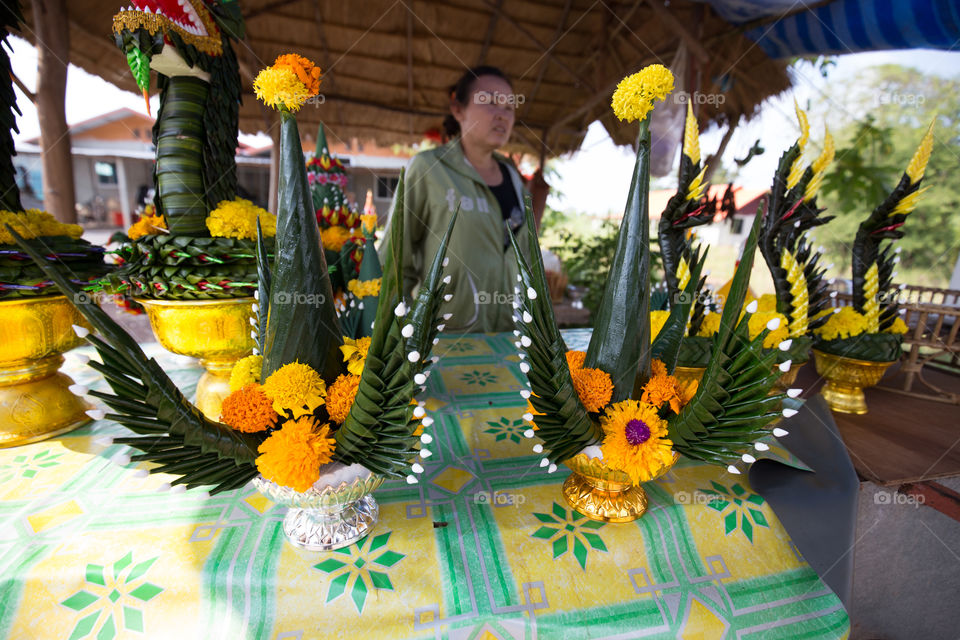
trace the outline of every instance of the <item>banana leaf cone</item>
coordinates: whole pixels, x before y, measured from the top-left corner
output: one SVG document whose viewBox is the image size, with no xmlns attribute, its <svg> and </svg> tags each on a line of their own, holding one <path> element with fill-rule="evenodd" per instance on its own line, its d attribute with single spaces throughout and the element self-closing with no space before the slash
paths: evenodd
<svg viewBox="0 0 960 640">
<path fill-rule="evenodd" d="M 271 277 L 269 311 L 265 336 L 262 380 L 287 363 L 299 362 L 310 366 L 327 380 L 334 380 L 341 371 L 341 354 L 342 336 L 334 304 L 333 292 L 311 198 L 296 119 L 291 113 L 281 110 L 280 160 L 276 248 Z"/>
<path fill-rule="evenodd" d="M 374 237 L 371 233 L 366 235 L 363 252 L 363 257 L 360 265 L 359 278 L 360 282 L 382 279 L 383 274 L 380 262 L 374 243 Z M 378 296 L 371 295 L 360 299 L 364 306 L 361 311 L 360 326 L 361 335 L 368 336 L 372 330 L 372 325 L 376 317 Z"/>
<path fill-rule="evenodd" d="M 625 211 L 619 232 L 615 252 L 597 315 L 584 366 L 600 369 L 610 374 L 614 387 L 611 404 L 631 397 L 638 376 L 645 380 L 649 378 L 651 360 L 649 318 L 650 279 L 649 274 L 649 182 L 651 145 L 648 119 L 640 122 L 635 165 Z"/>
</svg>

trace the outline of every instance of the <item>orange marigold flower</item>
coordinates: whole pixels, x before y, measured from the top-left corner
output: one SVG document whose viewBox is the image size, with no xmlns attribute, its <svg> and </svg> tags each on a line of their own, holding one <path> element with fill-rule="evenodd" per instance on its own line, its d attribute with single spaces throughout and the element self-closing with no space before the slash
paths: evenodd
<svg viewBox="0 0 960 640">
<path fill-rule="evenodd" d="M 303 492 L 309 489 L 319 478 L 319 467 L 330 462 L 335 446 L 335 440 L 330 437 L 329 423 L 318 426 L 313 417 L 304 417 L 299 419 L 285 422 L 281 429 L 274 431 L 258 448 L 259 455 L 256 460 L 256 466 L 263 477 L 277 484 L 292 488 L 296 491 Z"/>
<path fill-rule="evenodd" d="M 360 376 L 351 374 L 341 374 L 327 390 L 326 407 L 330 419 L 337 424 L 343 424 L 352 406 L 360 384 Z"/>
<path fill-rule="evenodd" d="M 324 248 L 333 251 L 340 251 L 344 245 L 352 236 L 351 231 L 344 226 L 336 225 L 321 230 L 321 238 Z"/>
<path fill-rule="evenodd" d="M 231 393 L 223 400 L 220 421 L 236 430 L 247 433 L 253 433 L 263 431 L 273 426 L 278 418 L 278 414 L 273 407 L 273 401 L 264 393 L 263 389 L 259 384 L 251 383 Z"/>
<path fill-rule="evenodd" d="M 566 358 L 568 366 L 571 371 L 582 368 L 586 357 L 586 353 L 582 351 L 570 350 L 566 352 Z"/>
<path fill-rule="evenodd" d="M 321 68 L 308 59 L 299 55 L 293 53 L 281 55 L 277 58 L 273 66 L 275 68 L 286 68 L 293 72 L 306 88 L 310 95 L 316 95 L 319 91 L 322 74 Z"/>
<path fill-rule="evenodd" d="M 672 411 L 678 414 L 682 408 L 695 394 L 697 387 L 697 381 L 685 386 L 680 384 L 679 380 L 675 377 L 667 374 L 666 365 L 661 361 L 655 358 L 651 364 L 653 375 L 644 386 L 641 401 L 649 404 L 659 409 L 665 405 L 669 405 Z"/>
<path fill-rule="evenodd" d="M 609 402 L 612 396 L 614 386 L 610 375 L 600 369 L 592 368 L 580 368 L 571 372 L 575 390 L 584 407 L 590 412 L 599 412 Z"/>
</svg>

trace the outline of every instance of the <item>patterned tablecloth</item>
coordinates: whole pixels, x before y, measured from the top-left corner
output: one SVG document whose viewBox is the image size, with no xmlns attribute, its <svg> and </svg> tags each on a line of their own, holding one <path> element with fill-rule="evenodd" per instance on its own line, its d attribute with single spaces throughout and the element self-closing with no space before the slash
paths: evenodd
<svg viewBox="0 0 960 640">
<path fill-rule="evenodd" d="M 419 485 L 388 481 L 376 494 L 382 513 L 374 532 L 358 544 L 338 552 L 310 553 L 285 543 L 281 528 L 282 511 L 249 487 L 213 497 L 200 490 L 170 491 L 166 475 L 147 475 L 145 467 L 127 461 L 130 450 L 107 439 L 126 430 L 103 420 L 59 438 L 0 452 L 0 638 L 77 640 L 81 638 L 322 638 L 326 637 L 511 638 L 685 637 L 708 638 L 834 638 L 848 635 L 850 621 L 840 602 L 802 558 L 770 508 L 744 479 L 718 468 L 681 461 L 666 477 L 647 486 L 651 510 L 635 523 L 614 525 L 590 521 L 569 509 L 559 491 L 568 470 L 548 475 L 522 434 L 522 377 L 510 334 L 443 338 L 435 351 L 442 356 L 428 381 L 427 408 L 435 418 L 433 452 Z M 186 393 L 192 393 L 199 373 L 194 362 L 146 345 Z M 88 347 L 68 355 L 67 371 L 81 384 L 102 386 L 94 372 L 78 365 L 76 353 L 91 353 Z M 567 333 L 571 347 L 586 340 L 586 333 Z"/>
</svg>

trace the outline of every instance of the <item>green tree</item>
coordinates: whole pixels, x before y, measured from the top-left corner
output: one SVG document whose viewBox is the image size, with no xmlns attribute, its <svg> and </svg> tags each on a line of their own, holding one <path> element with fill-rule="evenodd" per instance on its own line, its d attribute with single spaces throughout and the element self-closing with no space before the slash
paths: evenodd
<svg viewBox="0 0 960 640">
<path fill-rule="evenodd" d="M 895 65 L 886 65 L 866 70 L 855 84 L 837 79 L 827 83 L 826 91 L 831 109 L 826 119 L 834 126 L 838 149 L 834 163 L 825 178 L 820 203 L 838 218 L 819 230 L 816 237 L 839 267 L 849 268 L 852 241 L 859 223 L 881 202 L 898 181 L 931 120 L 936 119 L 935 144 L 924 180 L 927 191 L 905 225 L 906 236 L 897 243 L 902 249 L 901 275 L 897 281 L 913 284 L 944 285 L 948 280 L 960 247 L 960 187 L 955 178 L 960 170 L 960 80 L 924 74 L 916 70 Z"/>
</svg>

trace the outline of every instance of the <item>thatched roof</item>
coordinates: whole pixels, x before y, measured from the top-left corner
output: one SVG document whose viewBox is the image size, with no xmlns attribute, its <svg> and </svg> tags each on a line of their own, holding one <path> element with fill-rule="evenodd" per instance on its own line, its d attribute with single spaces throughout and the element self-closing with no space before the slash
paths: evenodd
<svg viewBox="0 0 960 640">
<path fill-rule="evenodd" d="M 247 40 L 236 47 L 242 70 L 245 95 L 239 120 L 242 132 L 265 131 L 273 119 L 252 96 L 252 76 L 281 53 L 296 52 L 314 59 L 327 74 L 321 89 L 325 104 L 305 107 L 298 116 L 303 134 L 311 136 L 321 118 L 327 124 L 330 137 L 372 139 L 381 144 L 418 142 L 428 129 L 438 127 L 447 109 L 449 88 L 467 67 L 482 63 L 499 66 L 513 79 L 515 91 L 525 97 L 514 132 L 515 145 L 537 154 L 544 144 L 548 156 L 578 149 L 588 124 L 599 118 L 617 144 L 631 143 L 636 127 L 619 124 L 608 109 L 612 90 L 623 76 L 655 61 L 670 65 L 681 42 L 687 46 L 689 77 L 703 94 L 724 94 L 723 105 L 700 105 L 701 125 L 724 123 L 753 114 L 764 99 L 790 87 L 784 62 L 771 60 L 736 27 L 716 15 L 707 3 L 673 0 L 666 9 L 659 1 L 597 2 L 590 0 L 456 0 L 441 2 L 399 0 L 239 0 L 246 19 Z M 71 62 L 126 90 L 136 89 L 125 60 L 111 37 L 111 19 L 119 4 L 103 0 L 69 0 Z M 27 28 L 22 35 L 33 40 L 34 29 Z M 28 26 L 34 23 L 27 3 Z"/>
</svg>

